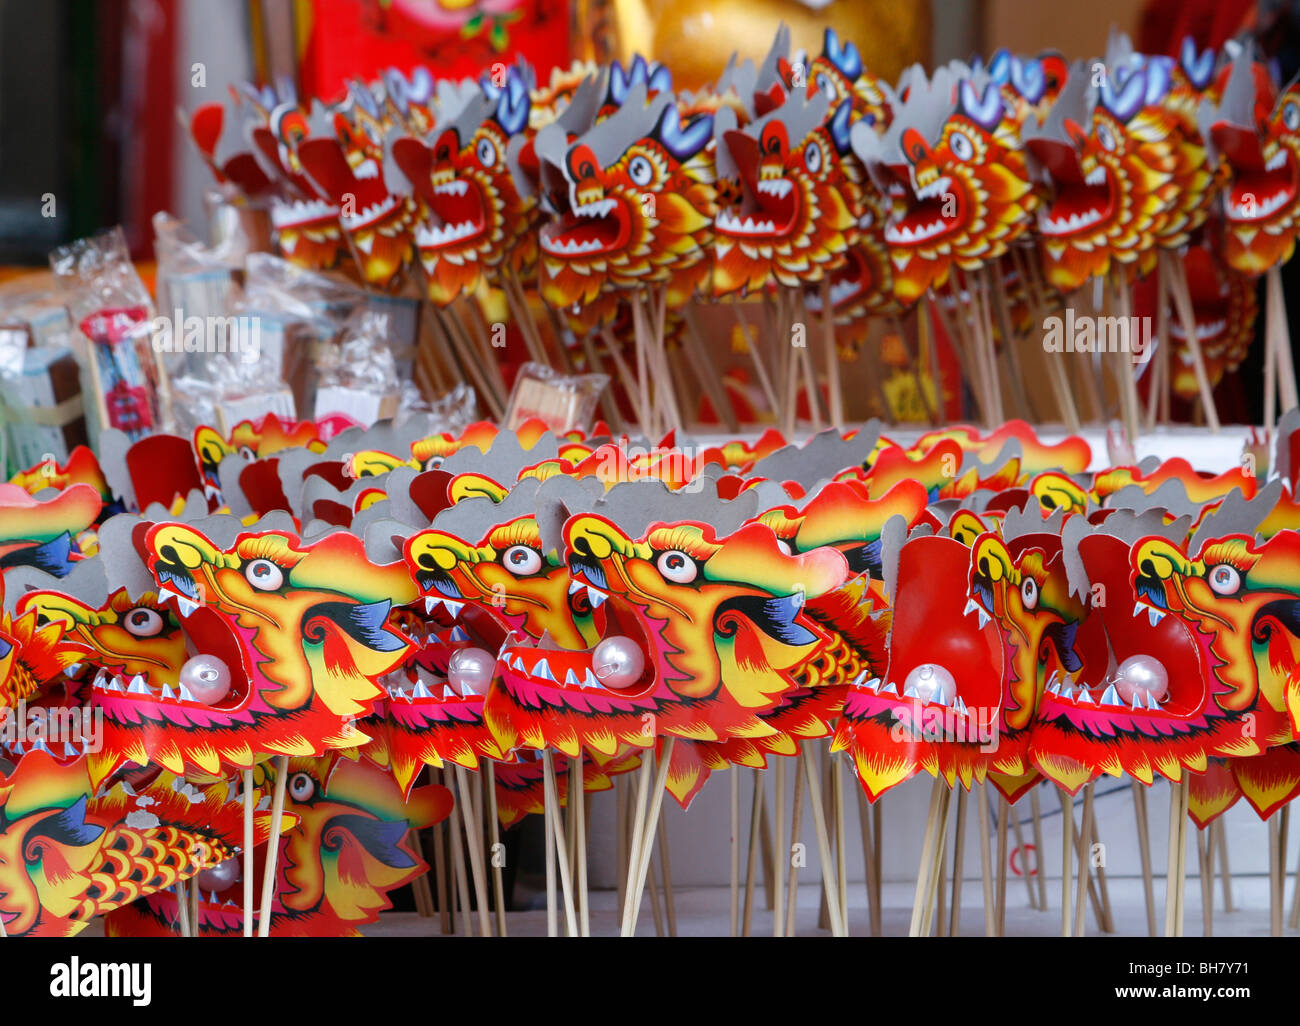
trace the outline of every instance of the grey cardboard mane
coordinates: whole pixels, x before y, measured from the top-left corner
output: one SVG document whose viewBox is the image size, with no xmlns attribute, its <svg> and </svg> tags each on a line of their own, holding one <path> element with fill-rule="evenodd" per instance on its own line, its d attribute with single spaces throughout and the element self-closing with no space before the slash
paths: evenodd
<svg viewBox="0 0 1300 1026">
<path fill-rule="evenodd" d="M 199 489 L 192 489 L 184 499 L 184 503 L 181 513 L 175 518 L 184 522 L 198 517 L 207 515 L 208 505 L 205 493 Z M 158 502 L 153 502 L 141 513 L 142 519 L 154 521 L 173 518 L 169 508 Z"/>
<path fill-rule="evenodd" d="M 1002 534 L 1005 541 L 1010 542 L 1025 535 L 1043 533 L 1060 535 L 1065 521 L 1065 511 L 1062 507 L 1055 508 L 1048 517 L 1042 517 L 1042 508 L 1038 502 L 1031 498 L 1023 508 L 1014 507 L 1006 511 L 1002 527 Z"/>
<path fill-rule="evenodd" d="M 874 419 L 867 422 L 857 434 L 847 440 L 834 428 L 817 433 L 804 446 L 790 445 L 782 447 L 755 463 L 752 475 L 777 481 L 796 481 L 806 489 L 841 472 L 848 467 L 863 465 L 875 446 L 880 436 L 880 423 Z"/>
<path fill-rule="evenodd" d="M 766 91 L 773 85 L 782 82 L 779 69 L 779 63 L 782 58 L 790 59 L 791 31 L 788 25 L 782 20 L 777 30 L 772 44 L 758 69 L 753 91 Z"/>
<path fill-rule="evenodd" d="M 1219 156 L 1213 142 L 1211 128 L 1216 122 L 1226 122 L 1237 127 L 1254 130 L 1255 83 L 1252 69 L 1255 59 L 1253 42 L 1248 39 L 1239 53 L 1231 59 L 1229 74 L 1217 106 L 1209 98 L 1203 99 L 1197 112 L 1198 125 L 1212 163 L 1218 163 Z"/>
<path fill-rule="evenodd" d="M 1295 408 L 1283 415 L 1275 431 L 1273 449 L 1269 463 L 1268 476 L 1270 480 L 1276 478 L 1286 480 L 1283 475 L 1290 472 L 1283 468 L 1289 468 L 1291 463 L 1291 436 L 1300 429 L 1300 408 Z M 1289 482 L 1294 493 L 1298 482 Z"/>
<path fill-rule="evenodd" d="M 1187 551 L 1192 558 L 1196 558 L 1203 547 L 1210 541 L 1234 535 L 1253 536 L 1257 534 L 1259 526 L 1275 507 L 1283 494 L 1285 487 L 1281 480 L 1273 480 L 1262 487 L 1252 499 L 1246 500 L 1239 490 L 1233 489 L 1215 511 L 1207 515 L 1196 528 L 1188 542 Z"/>
<path fill-rule="evenodd" d="M 959 475 L 963 475 L 971 469 L 975 469 L 979 478 L 988 477 L 995 471 L 1005 466 L 1013 459 L 1023 459 L 1023 446 L 1020 440 L 1015 438 L 1007 438 L 1001 448 L 986 462 L 980 460 L 978 450 L 964 450 Z"/>
<path fill-rule="evenodd" d="M 157 584 L 134 544 L 133 537 L 136 528 L 147 520 L 130 514 L 121 514 L 111 518 L 102 525 L 99 532 L 100 549 L 99 558 L 109 593 L 124 587 L 132 599 L 157 591 Z"/>
<path fill-rule="evenodd" d="M 403 542 L 417 530 L 399 520 L 378 518 L 366 523 L 360 530 L 354 521 L 353 533 L 362 534 L 367 559 L 378 564 L 391 563 L 403 558 L 402 548 L 398 541 Z"/>
<path fill-rule="evenodd" d="M 525 450 L 515 434 L 501 430 L 495 437 L 486 453 L 475 446 L 465 446 L 448 456 L 439 469 L 454 475 L 469 472 L 486 476 L 506 487 L 511 486 L 525 467 L 557 457 L 559 449 L 555 436 L 549 431 L 544 433 L 530 449 Z"/>
<path fill-rule="evenodd" d="M 1194 502 L 1188 497 L 1185 485 L 1180 481 L 1172 478 L 1162 483 L 1154 492 L 1147 493 L 1137 484 L 1126 485 L 1107 498 L 1106 507 L 1118 510 L 1138 512 L 1154 509 L 1170 512 L 1177 516 L 1197 517 L 1202 509 L 1202 504 Z"/>
<path fill-rule="evenodd" d="M 12 615 L 16 613 L 17 604 L 24 595 L 32 591 L 46 591 L 64 594 L 74 598 L 92 608 L 100 608 L 105 604 L 110 590 L 107 581 L 103 562 L 97 556 L 77 561 L 69 575 L 59 578 L 31 566 L 16 566 L 8 570 L 5 575 L 4 609 Z"/>
<path fill-rule="evenodd" d="M 1065 120 L 1069 118 L 1082 125 L 1088 124 L 1091 105 L 1091 76 L 1087 65 L 1080 59 L 1071 64 L 1067 78 L 1056 101 L 1050 109 L 1041 126 L 1033 124 L 1033 118 L 1026 122 L 1023 131 L 1023 138 L 1026 142 L 1031 138 L 1041 138 L 1073 144 L 1065 127 Z M 1029 159 L 1033 161 L 1032 153 L 1028 151 Z"/>
<path fill-rule="evenodd" d="M 710 481 L 696 492 L 672 491 L 661 481 L 648 479 L 614 485 L 591 512 L 613 521 L 630 538 L 639 540 L 653 523 L 699 522 L 713 526 L 717 538 L 729 535 L 758 514 L 756 498 L 750 491 L 743 492 L 733 500 L 725 501 L 717 497 L 715 484 Z"/>
<path fill-rule="evenodd" d="M 455 536 L 476 546 L 491 528 L 522 517 L 533 515 L 536 510 L 536 493 L 540 483 L 534 478 L 525 478 L 513 487 L 499 504 L 486 497 L 477 497 L 465 499 L 443 510 L 434 518 L 432 526 L 436 529 Z"/>
<path fill-rule="evenodd" d="M 138 503 L 126 464 L 126 454 L 132 443 L 125 433 L 117 429 L 109 428 L 100 432 L 98 445 L 101 469 L 112 492 L 129 509 L 137 509 Z"/>
<path fill-rule="evenodd" d="M 882 526 L 880 538 L 881 544 L 881 572 L 886 594 L 892 600 L 896 592 L 898 565 L 901 548 L 908 540 L 909 532 L 905 518 L 900 515 L 895 515 L 887 520 Z"/>
<path fill-rule="evenodd" d="M 309 518 L 313 515 L 315 503 L 322 499 L 336 502 L 353 509 L 360 493 L 371 487 L 383 487 L 387 475 L 352 479 L 347 489 L 340 491 L 331 483 L 318 475 L 314 475 L 302 481 L 298 494 L 298 501 L 294 511 L 300 519 Z"/>
<path fill-rule="evenodd" d="M 1160 536 L 1177 545 L 1186 535 L 1190 524 L 1190 517 L 1182 517 L 1167 525 L 1163 522 L 1163 510 L 1150 509 L 1139 513 L 1123 510 L 1112 513 L 1099 525 L 1090 524 L 1082 515 L 1073 515 L 1068 518 L 1062 531 L 1062 556 L 1071 593 L 1085 599 L 1091 594 L 1091 581 L 1082 562 L 1079 546 L 1082 539 L 1094 535 L 1107 535 L 1115 537 L 1129 545 L 1145 536 Z"/>
<path fill-rule="evenodd" d="M 637 83 L 629 88 L 623 103 L 616 112 L 598 123 L 568 146 L 566 154 L 579 145 L 588 145 L 602 168 L 608 168 L 619 159 L 631 143 L 650 134 L 672 99 L 669 94 L 659 93 L 647 102 L 646 83 Z M 567 178 L 569 170 L 567 158 L 561 167 Z M 570 182 L 571 188 L 577 183 Z"/>
<path fill-rule="evenodd" d="M 224 457 L 218 466 L 218 478 L 223 498 L 232 515 L 241 519 L 252 514 L 254 510 L 240 486 L 239 477 L 250 461 L 236 451 Z"/>
</svg>

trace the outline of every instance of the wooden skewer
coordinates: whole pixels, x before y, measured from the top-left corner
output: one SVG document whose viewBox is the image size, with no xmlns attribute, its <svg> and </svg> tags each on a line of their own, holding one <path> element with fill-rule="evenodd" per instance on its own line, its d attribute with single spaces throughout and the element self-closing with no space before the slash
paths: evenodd
<svg viewBox="0 0 1300 1026">
<path fill-rule="evenodd" d="M 177 908 L 177 917 L 176 924 L 179 934 L 183 938 L 192 936 L 190 925 L 188 893 L 188 889 L 185 880 L 177 879 L 173 887 Z"/>
<path fill-rule="evenodd" d="M 820 283 L 820 296 L 822 307 L 822 334 L 830 403 L 830 422 L 837 429 L 842 429 L 844 424 L 844 408 L 835 331 L 834 315 L 832 307 L 830 288 L 831 284 L 830 275 L 825 275 Z"/>
<path fill-rule="evenodd" d="M 1091 873 L 1090 840 L 1088 828 L 1094 797 L 1094 783 L 1090 781 L 1084 788 L 1084 803 L 1078 831 L 1078 883 L 1075 901 L 1074 936 L 1081 937 L 1086 934 L 1085 900 L 1087 896 L 1087 887 Z"/>
<path fill-rule="evenodd" d="M 487 760 L 485 766 L 490 842 L 492 851 L 493 887 L 496 906 L 497 932 L 500 937 L 507 937 L 507 926 L 503 874 L 503 860 L 497 857 L 500 843 L 498 808 L 495 779 L 495 763 L 491 760 Z"/>
<path fill-rule="evenodd" d="M 1022 826 L 1019 815 L 1015 813 L 1014 807 L 1009 806 L 1010 820 L 1017 851 L 1020 851 L 1023 868 L 1022 877 L 1026 886 L 1029 908 L 1038 909 L 1037 895 L 1034 886 L 1033 875 L 1030 873 Z"/>
<path fill-rule="evenodd" d="M 671 865 L 665 816 L 659 816 L 657 833 L 659 842 L 658 853 L 658 861 L 663 890 L 664 905 L 669 937 L 677 937 L 677 923 L 675 907 L 675 897 L 672 881 Z"/>
<path fill-rule="evenodd" d="M 964 873 L 964 856 L 966 828 L 966 815 L 969 796 L 965 789 L 959 789 L 957 795 L 953 865 L 948 935 L 955 937 L 960 934 L 961 904 L 961 896 Z"/>
<path fill-rule="evenodd" d="M 1174 301 L 1175 308 L 1187 338 L 1187 345 L 1193 357 L 1193 365 L 1203 409 L 1208 425 L 1214 434 L 1220 431 L 1220 422 L 1205 364 L 1204 356 L 1196 330 L 1195 315 L 1183 263 L 1175 254 L 1167 250 L 1161 250 L 1157 259 L 1166 263 L 1169 269 L 1167 281 Z"/>
<path fill-rule="evenodd" d="M 253 914 L 254 866 L 253 860 L 254 848 L 254 826 L 253 770 L 242 770 L 243 793 L 243 937 L 252 937 L 254 922 Z M 273 842 L 269 839 L 268 844 Z"/>
<path fill-rule="evenodd" d="M 427 872 L 418 877 L 411 885 L 417 913 L 422 918 L 431 918 L 433 914 L 433 898 Z M 424 858 L 423 846 L 418 831 L 413 828 L 407 831 L 407 840 L 417 858 L 423 862 Z"/>
<path fill-rule="evenodd" d="M 639 896 L 634 894 L 639 860 L 644 836 L 646 807 L 648 800 L 650 777 L 653 771 L 654 754 L 652 749 L 643 754 L 638 776 L 638 782 L 635 805 L 632 818 L 632 837 L 629 847 L 628 878 L 622 917 L 621 932 L 624 936 L 629 935 L 633 914 L 632 910 L 634 902 L 639 900 Z"/>
<path fill-rule="evenodd" d="M 753 906 L 756 865 L 761 833 L 761 822 L 764 808 L 763 795 L 763 778 L 757 770 L 752 773 L 754 781 L 745 885 L 745 893 L 741 935 L 750 936 Z M 735 767 L 733 771 L 739 774 L 739 767 Z"/>
<path fill-rule="evenodd" d="M 630 842 L 629 803 L 631 795 L 627 778 L 621 776 L 614 779 L 614 793 L 616 809 L 616 862 L 618 871 L 617 890 L 617 908 L 621 910 L 625 905 Z"/>
<path fill-rule="evenodd" d="M 936 776 L 932 787 L 924 837 L 918 868 L 917 884 L 908 936 L 923 936 L 922 925 L 927 907 L 931 904 L 930 879 L 936 870 L 934 857 L 939 831 L 939 817 L 943 793 L 946 787 L 941 777 Z"/>
<path fill-rule="evenodd" d="M 1170 839 L 1166 891 L 1166 919 L 1165 926 L 1166 936 L 1182 936 L 1182 893 L 1185 874 L 1185 857 L 1186 837 L 1185 830 L 1187 795 L 1190 776 L 1184 771 L 1181 783 L 1171 784 L 1171 794 L 1169 834 Z"/>
<path fill-rule="evenodd" d="M 493 933 L 489 909 L 488 888 L 482 844 L 483 834 L 472 798 L 466 770 L 457 763 L 454 768 L 458 794 L 466 827 L 466 838 L 476 901 L 480 936 L 488 937 Z"/>
<path fill-rule="evenodd" d="M 464 814 L 463 803 L 457 799 L 453 804 L 449 822 L 451 867 L 452 879 L 455 888 L 461 932 L 467 937 L 473 936 L 473 927 L 470 912 L 469 886 L 465 875 L 464 828 Z M 449 768 L 443 767 L 443 776 L 444 784 L 450 791 L 454 776 Z"/>
<path fill-rule="evenodd" d="M 1074 800 L 1072 795 L 1063 789 L 1058 791 L 1063 815 L 1062 838 L 1062 937 L 1071 937 L 1072 918 L 1071 914 L 1072 900 L 1072 878 L 1074 848 L 1073 837 L 1073 808 Z"/>
<path fill-rule="evenodd" d="M 1276 337 L 1275 353 L 1278 365 L 1278 384 L 1282 402 L 1281 413 L 1285 414 L 1300 404 L 1297 394 L 1297 383 L 1294 369 L 1287 312 L 1280 268 L 1274 265 L 1268 272 L 1267 294 L 1271 297 L 1270 302 L 1275 311 Z"/>
<path fill-rule="evenodd" d="M 947 936 L 947 912 L 945 908 L 945 897 L 947 886 L 947 839 L 945 833 L 944 846 L 938 851 L 937 876 L 933 912 L 936 924 L 935 929 L 935 935 L 939 937 Z M 927 927 L 926 933 L 928 937 L 929 932 Z M 945 828 L 947 824 L 945 819 Z"/>
<path fill-rule="evenodd" d="M 999 796 L 998 830 L 997 843 L 997 862 L 998 868 L 996 892 L 997 927 L 997 936 L 1005 936 L 1008 848 L 1010 809 L 1005 797 Z"/>
<path fill-rule="evenodd" d="M 1038 895 L 1038 907 L 1043 911 L 1047 911 L 1048 905 L 1046 881 L 1044 842 L 1039 795 L 1039 790 L 1036 785 L 1031 792 L 1032 833 L 1035 847 L 1035 861 Z"/>
<path fill-rule="evenodd" d="M 1221 819 L 1216 821 L 1217 825 L 1216 832 L 1219 850 L 1219 861 L 1225 913 L 1231 914 L 1234 910 L 1231 889 L 1231 874 L 1228 859 L 1228 852 L 1226 836 L 1226 828 Z M 1300 926 L 1299 920 L 1296 926 Z"/>
<path fill-rule="evenodd" d="M 564 828 L 560 820 L 560 802 L 552 754 L 549 748 L 542 748 L 546 811 L 552 822 L 552 829 L 556 851 L 567 930 L 570 937 L 579 936 L 574 900 L 572 881 L 569 871 L 569 861 Z M 569 779 L 567 792 L 570 804 L 575 800 L 575 792 L 580 795 L 582 784 Z"/>
<path fill-rule="evenodd" d="M 450 824 L 449 818 L 434 826 L 432 831 L 434 848 L 435 884 L 439 917 L 439 926 L 441 934 L 445 936 L 454 932 L 454 925 L 452 919 L 453 900 L 451 882 L 448 877 L 447 840 L 446 832 Z"/>
<path fill-rule="evenodd" d="M 758 339 L 743 312 L 743 304 L 738 301 L 733 304 L 737 321 L 744 337 L 747 351 L 755 368 L 760 387 L 773 412 L 773 417 L 779 422 L 781 414 L 781 405 L 758 349 Z"/>
<path fill-rule="evenodd" d="M 652 913 L 656 938 L 665 936 L 665 928 L 663 914 L 660 907 L 658 886 L 656 880 L 654 868 L 658 863 L 658 859 L 652 851 L 651 870 L 647 876 L 648 892 L 648 898 Z"/>
<path fill-rule="evenodd" d="M 1213 935 L 1213 879 L 1210 863 L 1212 844 L 1207 845 L 1208 827 L 1197 830 L 1196 837 L 1202 906 L 1203 936 L 1209 937 Z"/>
<path fill-rule="evenodd" d="M 788 853 L 781 852 L 782 832 L 784 817 L 785 764 L 784 758 L 775 758 L 774 763 L 775 797 L 771 831 L 772 878 L 774 882 L 773 901 L 773 937 L 781 937 L 784 923 L 785 890 L 784 892 L 785 867 L 788 863 Z"/>
<path fill-rule="evenodd" d="M 840 916 L 841 903 L 839 897 L 837 876 L 833 864 L 825 814 L 825 806 L 818 776 L 805 752 L 803 759 L 804 774 L 808 789 L 819 853 L 831 917 L 831 936 L 846 937 L 846 931 Z"/>
<path fill-rule="evenodd" d="M 642 848 L 638 861 L 638 869 L 631 894 L 631 917 L 623 936 L 634 936 L 639 907 L 649 869 L 650 857 L 654 844 L 655 829 L 661 812 L 667 777 L 675 738 L 669 735 L 664 740 L 655 782 L 654 794 L 651 798 L 647 822 L 643 830 Z"/>
<path fill-rule="evenodd" d="M 739 901 L 739 842 L 740 820 L 739 767 L 732 767 L 730 778 L 730 829 L 729 842 L 730 864 L 730 936 L 734 937 L 738 935 L 740 910 Z"/>
<path fill-rule="evenodd" d="M 832 754 L 829 758 L 831 768 L 833 792 L 832 803 L 834 808 L 836 859 L 838 892 L 840 904 L 840 921 L 845 936 L 849 935 L 847 867 L 843 785 L 839 760 Z"/>
<path fill-rule="evenodd" d="M 1096 867 L 1095 880 L 1097 894 L 1093 894 L 1093 883 L 1089 882 L 1089 889 L 1098 923 L 1099 930 L 1106 933 L 1115 933 L 1115 926 L 1111 908 L 1103 858 Z M 1089 814 L 1087 824 L 1088 835 L 1092 845 L 1096 845 L 1099 851 L 1105 853 L 1105 846 L 1099 837 L 1095 804 Z M 1099 894 L 1100 903 L 1096 900 Z"/>
<path fill-rule="evenodd" d="M 258 927 L 258 936 L 265 938 L 270 936 L 272 905 L 276 889 L 276 870 L 280 844 L 288 770 L 288 756 L 275 756 L 275 782 L 270 829 L 268 838 L 262 889 L 262 899 Z"/>
<path fill-rule="evenodd" d="M 996 936 L 996 912 L 990 848 L 990 831 L 988 801 L 985 783 L 977 784 L 978 792 L 976 799 L 978 806 L 979 842 L 986 936 Z"/>
<path fill-rule="evenodd" d="M 1156 920 L 1150 839 L 1145 786 L 1135 779 L 1131 782 L 1143 879 L 1145 903 L 1149 936 L 1156 936 Z"/>
<path fill-rule="evenodd" d="M 798 841 L 802 824 L 803 788 L 803 780 L 800 771 L 807 754 L 802 751 L 796 758 L 796 771 L 794 784 L 790 840 L 787 858 L 790 868 L 786 900 L 784 936 L 792 937 L 796 935 L 796 916 L 797 910 L 799 865 L 790 858 Z"/>
<path fill-rule="evenodd" d="M 869 929 L 872 936 L 878 936 L 877 915 L 874 881 L 875 874 L 871 811 L 864 792 L 860 786 L 857 791 L 859 810 L 859 821 L 864 863 L 864 881 L 868 906 Z"/>
</svg>

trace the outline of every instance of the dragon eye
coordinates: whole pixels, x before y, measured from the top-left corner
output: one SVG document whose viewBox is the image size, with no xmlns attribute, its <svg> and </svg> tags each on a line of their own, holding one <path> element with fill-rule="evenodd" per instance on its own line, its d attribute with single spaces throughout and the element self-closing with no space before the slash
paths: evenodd
<svg viewBox="0 0 1300 1026">
<path fill-rule="evenodd" d="M 436 455 L 429 458 L 424 465 L 424 471 L 438 469 L 443 463 L 446 458 L 440 455 Z"/>
<path fill-rule="evenodd" d="M 1233 566 L 1226 564 L 1221 564 L 1209 570 L 1208 579 L 1211 589 L 1218 595 L 1226 597 L 1236 594 L 1242 586 L 1242 578 L 1240 572 Z"/>
<path fill-rule="evenodd" d="M 1021 588 L 1021 594 L 1022 602 L 1026 610 L 1034 610 L 1037 606 L 1039 595 L 1038 585 L 1034 579 L 1026 577 L 1023 582 Z"/>
<path fill-rule="evenodd" d="M 817 89 L 830 99 L 835 100 L 838 94 L 834 84 L 828 75 L 824 73 L 819 73 L 816 77 L 815 82 Z"/>
<path fill-rule="evenodd" d="M 1300 108 L 1293 102 L 1289 102 L 1284 105 L 1282 112 L 1282 119 L 1284 124 L 1288 130 L 1293 131 L 1300 129 Z"/>
<path fill-rule="evenodd" d="M 123 620 L 126 630 L 134 636 L 144 638 L 156 636 L 163 630 L 164 622 L 160 614 L 156 611 L 147 607 L 136 607 L 127 612 Z"/>
<path fill-rule="evenodd" d="M 678 550 L 664 551 L 658 558 L 656 564 L 659 571 L 666 580 L 676 583 L 685 584 L 694 581 L 698 573 L 698 569 L 694 560 L 684 553 Z"/>
<path fill-rule="evenodd" d="M 534 549 L 525 545 L 515 545 L 505 551 L 502 562 L 506 569 L 518 577 L 533 575 L 541 568 L 542 560 L 540 554 Z"/>
<path fill-rule="evenodd" d="M 646 186 L 651 182 L 654 176 L 654 170 L 649 160 L 643 156 L 637 155 L 632 158 L 628 166 L 628 175 L 637 186 Z"/>
<path fill-rule="evenodd" d="M 308 801 L 316 794 L 316 784 L 312 777 L 306 773 L 299 772 L 293 775 L 288 782 L 288 791 L 293 800 L 300 803 Z"/>
<path fill-rule="evenodd" d="M 263 591 L 271 591 L 279 589 L 283 585 L 284 579 L 282 570 L 269 560 L 263 558 L 251 561 L 244 570 L 246 579 L 253 587 Z"/>
<path fill-rule="evenodd" d="M 238 451 L 240 456 L 249 461 L 256 460 L 256 455 L 252 449 L 248 446 L 241 446 Z"/>
<path fill-rule="evenodd" d="M 1112 153 L 1116 148 L 1116 140 L 1114 135 L 1108 125 L 1103 122 L 1098 124 L 1097 129 L 1097 138 L 1103 148 Z"/>
<path fill-rule="evenodd" d="M 805 152 L 805 163 L 808 171 L 815 174 L 820 171 L 822 164 L 822 153 L 820 145 L 815 142 L 811 142 L 808 146 Z"/>
<path fill-rule="evenodd" d="M 483 138 L 477 143 L 476 154 L 481 165 L 485 168 L 489 168 L 495 165 L 497 158 L 497 150 L 495 144 L 489 139 Z"/>
<path fill-rule="evenodd" d="M 970 161 L 974 155 L 974 145 L 968 136 L 962 132 L 954 131 L 949 138 L 949 149 L 956 158 L 962 161 Z"/>
</svg>

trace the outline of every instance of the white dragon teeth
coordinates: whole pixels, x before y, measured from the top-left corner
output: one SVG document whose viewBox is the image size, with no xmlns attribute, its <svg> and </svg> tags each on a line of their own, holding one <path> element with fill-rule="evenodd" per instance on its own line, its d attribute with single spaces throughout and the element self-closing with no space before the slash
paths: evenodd
<svg viewBox="0 0 1300 1026">
<path fill-rule="evenodd" d="M 474 236 L 481 230 L 481 226 L 468 219 L 459 223 L 438 226 L 423 224 L 416 229 L 415 237 L 416 245 L 425 248 L 437 248 Z"/>
<path fill-rule="evenodd" d="M 793 183 L 790 179 L 783 177 L 774 179 L 761 179 L 756 186 L 758 192 L 784 198 L 793 189 Z"/>
<path fill-rule="evenodd" d="M 728 210 L 723 210 L 717 216 L 716 225 L 719 230 L 733 234 L 773 234 L 775 230 L 774 222 L 770 220 L 755 220 L 754 215 L 746 215 L 743 220 L 737 215 Z"/>
</svg>

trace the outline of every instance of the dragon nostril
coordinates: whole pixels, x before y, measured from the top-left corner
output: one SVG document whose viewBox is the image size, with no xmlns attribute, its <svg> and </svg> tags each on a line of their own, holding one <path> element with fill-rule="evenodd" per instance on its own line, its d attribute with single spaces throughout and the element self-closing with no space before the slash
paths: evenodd
<svg viewBox="0 0 1300 1026">
<path fill-rule="evenodd" d="M 592 552 L 589 540 L 582 536 L 578 536 L 573 543 L 574 548 L 584 555 L 591 555 Z"/>
<path fill-rule="evenodd" d="M 180 558 L 175 548 L 171 545 L 163 545 L 159 551 L 159 555 L 166 561 L 172 563 L 180 563 Z"/>
<path fill-rule="evenodd" d="M 438 567 L 432 555 L 428 553 L 424 553 L 419 556 L 417 560 L 418 564 L 423 568 L 435 571 Z"/>
</svg>

